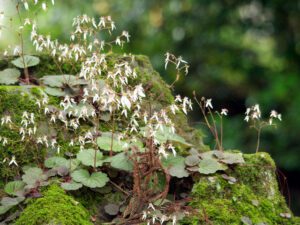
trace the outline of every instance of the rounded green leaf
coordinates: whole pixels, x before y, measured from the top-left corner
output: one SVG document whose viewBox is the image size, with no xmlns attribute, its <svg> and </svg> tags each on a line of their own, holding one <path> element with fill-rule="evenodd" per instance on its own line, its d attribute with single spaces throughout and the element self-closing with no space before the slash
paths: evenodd
<svg viewBox="0 0 300 225">
<path fill-rule="evenodd" d="M 184 138 L 177 134 L 172 132 L 172 130 L 170 127 L 163 125 L 161 129 L 158 129 L 155 133 L 155 138 L 161 143 L 165 143 L 168 141 L 174 142 L 185 146 L 192 146 L 191 144 L 186 142 Z M 145 128 L 141 131 L 144 137 L 149 137 L 149 131 Z"/>
<path fill-rule="evenodd" d="M 0 84 L 4 84 L 6 85 L 13 84 L 17 83 L 19 78 L 21 74 L 19 70 L 13 68 L 9 68 L 7 69 L 6 69 L 2 71 L 0 71 Z"/>
<path fill-rule="evenodd" d="M 81 183 L 71 182 L 64 182 L 66 183 L 62 183 L 61 186 L 63 189 L 68 191 L 77 190 L 81 188 L 82 186 L 82 184 Z"/>
<path fill-rule="evenodd" d="M 26 184 L 22 181 L 13 181 L 8 183 L 7 183 L 4 188 L 5 192 L 10 195 L 19 196 L 21 196 L 23 194 L 24 188 Z"/>
<path fill-rule="evenodd" d="M 38 57 L 27 55 L 22 56 L 24 57 L 20 57 L 12 61 L 12 65 L 13 63 L 16 67 L 21 68 L 26 68 L 35 66 L 39 64 L 40 63 L 40 59 Z"/>
<path fill-rule="evenodd" d="M 98 150 L 95 151 L 94 149 L 86 149 L 88 150 L 83 150 L 77 154 L 77 158 L 83 165 L 90 166 L 95 166 L 97 167 L 102 166 L 103 162 L 102 160 L 103 156 L 103 154 Z M 96 166 L 95 164 L 96 162 Z"/>
<path fill-rule="evenodd" d="M 22 177 L 23 180 L 26 184 L 31 185 L 35 185 L 37 181 L 42 181 L 47 179 L 46 175 L 44 175 L 42 170 L 40 168 L 34 167 L 35 168 L 30 168 L 26 170 L 24 175 Z"/>
<path fill-rule="evenodd" d="M 173 167 L 169 168 L 169 170 L 168 170 L 171 176 L 179 178 L 188 177 L 189 175 L 190 174 L 186 171 L 184 166 L 171 166 Z"/>
<path fill-rule="evenodd" d="M 120 207 L 118 206 L 120 205 L 110 203 L 110 204 L 105 205 L 104 208 L 105 212 L 110 215 L 112 216 L 116 216 L 119 212 Z"/>
<path fill-rule="evenodd" d="M 207 159 L 202 159 L 199 164 L 199 172 L 203 174 L 212 174 L 220 170 L 226 170 L 228 167 L 226 165 L 221 163 L 216 160 L 209 158 L 205 158 Z"/>
<path fill-rule="evenodd" d="M 21 196 L 19 197 L 13 198 L 7 197 L 3 197 L 1 201 L 1 204 L 4 206 L 13 206 L 17 205 L 25 199 L 26 198 Z"/>
<path fill-rule="evenodd" d="M 223 162 L 227 164 L 241 164 L 245 162 L 243 157 L 242 153 L 238 153 L 224 152 L 215 152 L 216 157 L 222 162 Z"/>
<path fill-rule="evenodd" d="M 120 153 L 110 158 L 111 166 L 116 169 L 128 171 L 132 171 L 133 169 L 133 164 L 132 162 L 124 152 L 122 153 Z"/>
<path fill-rule="evenodd" d="M 188 177 L 189 175 L 187 171 L 185 169 L 185 158 L 180 156 L 176 156 L 170 155 L 172 156 L 168 156 L 168 158 L 166 158 L 162 159 L 162 163 L 165 168 L 167 168 L 171 176 L 180 178 L 184 177 Z"/>
<path fill-rule="evenodd" d="M 185 160 L 185 164 L 189 166 L 195 166 L 199 164 L 200 160 L 198 156 L 196 155 L 191 155 L 187 156 Z"/>
<path fill-rule="evenodd" d="M 124 150 L 126 147 L 126 142 L 119 140 L 118 139 L 118 134 L 115 133 L 113 136 L 111 132 L 103 132 L 100 137 L 97 138 L 97 143 L 100 148 L 107 151 L 110 151 L 112 147 L 112 151 L 116 152 L 120 152 Z"/>
<path fill-rule="evenodd" d="M 61 157 L 53 156 L 55 157 L 51 157 L 45 160 L 45 167 L 49 168 L 53 168 L 57 167 L 66 166 L 68 161 L 65 158 Z"/>
<path fill-rule="evenodd" d="M 46 87 L 44 90 L 47 94 L 58 97 L 64 96 L 66 95 L 64 91 L 63 91 L 59 88 Z"/>
<path fill-rule="evenodd" d="M 65 74 L 63 75 L 51 75 L 43 76 L 41 79 L 44 84 L 51 87 L 62 88 L 66 84 L 70 85 L 68 86 L 84 85 L 87 83 L 86 81 L 77 77 L 73 75 L 69 75 Z"/>
<path fill-rule="evenodd" d="M 106 185 L 106 184 L 109 180 L 108 176 L 104 173 L 100 172 L 95 172 L 91 174 L 86 170 L 82 169 L 78 170 L 77 170 L 72 173 L 71 176 L 72 177 L 74 181 L 81 183 L 85 186 L 92 188 L 100 188 Z"/>
<path fill-rule="evenodd" d="M 0 206 L 0 215 L 3 215 L 4 214 L 12 208 L 14 206 Z"/>
</svg>

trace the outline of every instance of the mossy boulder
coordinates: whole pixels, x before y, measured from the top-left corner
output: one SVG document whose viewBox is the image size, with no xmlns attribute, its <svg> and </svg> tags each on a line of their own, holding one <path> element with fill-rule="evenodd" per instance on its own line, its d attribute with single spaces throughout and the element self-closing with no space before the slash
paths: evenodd
<svg viewBox="0 0 300 225">
<path fill-rule="evenodd" d="M 244 155 L 246 163 L 236 166 L 232 166 L 226 171 L 226 175 L 219 173 L 210 176 L 198 175 L 194 178 L 194 185 L 190 194 L 191 200 L 189 204 L 195 210 L 180 224 L 203 224 L 226 225 L 251 224 L 255 225 L 290 224 L 300 224 L 300 220 L 292 215 L 279 189 L 276 177 L 276 167 L 274 162 L 267 153 Z M 100 196 L 96 192 L 87 198 L 80 194 L 77 198 L 69 197 L 59 186 L 53 185 L 44 191 L 42 198 L 30 201 L 15 224 L 19 225 L 50 224 L 91 224 L 89 212 L 76 201 L 82 202 L 88 208 L 93 215 L 98 209 L 98 204 L 103 201 L 111 202 L 117 196 Z M 39 135 L 47 134 L 55 138 L 61 147 L 60 155 L 66 152 L 77 152 L 78 149 L 69 147 L 68 143 L 70 132 L 65 130 L 59 125 L 49 125 L 45 116 L 36 106 L 36 99 L 42 98 L 44 86 L 0 86 L 0 118 L 5 115 L 11 115 L 13 120 L 19 123 L 23 112 L 35 113 Z M 29 164 L 42 164 L 45 157 L 50 154 L 58 154 L 38 146 L 29 140 L 25 143 L 19 141 L 20 137 L 18 129 L 0 128 L 0 137 L 6 137 L 13 141 L 4 146 L 0 144 L 0 177 L 2 182 L 13 177 L 20 175 L 22 166 Z M 148 58 L 144 56 L 135 56 L 135 69 L 140 80 L 135 82 L 142 82 L 148 96 L 147 100 L 151 105 L 153 110 L 158 110 L 174 101 L 171 91 L 159 75 L 152 67 Z M 50 57 L 40 56 L 41 62 L 38 66 L 31 68 L 29 72 L 37 78 L 47 75 L 70 74 L 77 74 L 80 68 L 79 63 L 72 67 L 63 64 L 60 72 Z M 189 126 L 185 114 L 180 114 L 175 119 L 177 132 L 196 148 L 200 151 L 208 150 L 203 144 L 201 131 L 196 130 Z M 0 60 L 0 70 L 11 67 L 11 57 Z M 113 66 L 115 62 L 128 56 L 108 55 L 109 66 Z M 76 132 L 84 133 L 91 128 L 92 124 L 85 124 Z M 8 161 L 14 154 L 19 166 L 9 166 Z M 60 100 L 56 97 L 50 97 L 50 105 L 58 105 Z M 110 129 L 109 123 L 101 129 Z M 184 149 L 178 152 L 187 154 Z M 233 180 L 228 180 L 228 177 L 233 177 Z"/>
<path fill-rule="evenodd" d="M 226 225 L 238 225 L 242 224 L 249 225 L 271 225 L 275 224 L 279 225 L 300 224 L 300 218 L 293 217 L 292 214 L 279 190 L 275 172 L 276 168 L 274 162 L 268 153 L 258 153 L 256 154 L 244 154 L 245 164 L 234 167 L 224 173 L 219 173 L 212 176 L 200 176 L 195 183 L 191 193 L 191 200 L 190 204 L 195 210 L 195 214 L 185 220 L 184 224 L 203 224 Z"/>
<path fill-rule="evenodd" d="M 42 98 L 44 87 L 31 85 L 29 86 L 8 86 L 0 85 L 0 118 L 5 115 L 11 115 L 13 121 L 20 123 L 23 111 L 35 113 L 39 136 L 49 135 L 56 139 L 60 148 L 60 154 L 62 155 L 66 152 L 76 152 L 80 149 L 72 147 L 71 148 L 66 140 L 70 140 L 71 133 L 61 125 L 49 125 L 43 111 L 39 111 L 35 101 Z M 1 127 L 0 132 L 0 137 L 5 137 L 11 140 L 8 144 L 4 146 L 0 144 L 0 161 L 7 159 L 5 163 L 0 163 L 0 176 L 1 180 L 12 178 L 20 173 L 20 168 L 25 165 L 30 164 L 34 164 L 39 165 L 49 152 L 32 142 L 28 141 L 24 143 L 20 141 L 20 137 L 19 130 Z M 135 57 L 135 61 L 134 68 L 140 80 L 133 82 L 142 83 L 147 93 L 148 100 L 151 104 L 152 110 L 158 110 L 174 101 L 172 93 L 160 76 L 153 68 L 148 58 L 140 55 Z M 62 65 L 60 69 L 57 68 L 52 58 L 44 55 L 38 57 L 42 60 L 38 66 L 30 68 L 30 74 L 37 78 L 43 77 L 44 75 L 77 74 L 81 68 L 79 62 L 73 66 L 66 64 Z M 200 131 L 189 126 L 185 115 L 182 113 L 176 117 L 176 127 L 178 134 L 182 135 L 187 141 L 193 144 L 204 151 L 205 147 L 202 140 L 203 135 Z M 107 55 L 108 66 L 113 67 L 116 62 L 129 58 L 128 56 L 112 54 Z M 14 57 L 0 58 L 0 70 L 14 67 L 11 63 Z M 13 154 L 15 156 L 20 167 L 8 166 L 9 158 L 10 160 Z M 91 124 L 82 124 L 77 133 L 84 133 L 91 128 Z M 49 96 L 50 100 L 49 105 L 58 106 L 60 101 L 58 97 Z M 112 127 L 108 124 L 103 123 L 101 130 L 108 130 Z M 55 149 L 49 154 L 56 154 Z"/>
<path fill-rule="evenodd" d="M 71 197 L 65 194 L 65 191 L 56 185 L 52 185 L 46 190 L 44 192 L 42 197 L 32 201 L 21 214 L 20 216 L 14 224 L 17 225 L 42 225 L 46 224 L 57 225 L 93 225 L 90 221 L 90 216 L 87 210 L 83 207 L 75 200 Z"/>
</svg>

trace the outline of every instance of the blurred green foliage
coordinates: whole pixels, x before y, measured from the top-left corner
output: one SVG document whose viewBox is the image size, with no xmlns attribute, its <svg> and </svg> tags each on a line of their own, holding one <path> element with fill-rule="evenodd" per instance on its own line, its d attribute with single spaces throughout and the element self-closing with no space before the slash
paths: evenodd
<svg viewBox="0 0 300 225">
<path fill-rule="evenodd" d="M 92 14 L 96 16 L 111 15 L 116 22 L 119 31 L 128 30 L 131 35 L 131 42 L 125 47 L 125 51 L 149 56 L 155 68 L 162 73 L 168 82 L 172 82 L 175 78 L 173 74 L 164 71 L 164 53 L 168 51 L 180 55 L 190 63 L 190 74 L 184 79 L 180 79 L 175 88 L 176 92 L 192 97 L 192 91 L 195 90 L 199 95 L 213 98 L 215 108 L 229 108 L 230 118 L 225 120 L 225 148 L 238 148 L 246 152 L 254 152 L 256 139 L 254 130 L 246 129 L 247 125 L 243 120 L 243 114 L 247 106 L 259 103 L 267 118 L 271 109 L 276 109 L 283 114 L 283 121 L 275 131 L 267 130 L 263 133 L 261 150 L 270 152 L 280 167 L 292 171 L 300 171 L 300 144 L 298 135 L 300 134 L 300 96 L 299 92 L 300 76 L 300 0 L 217 0 L 213 1 L 207 0 L 122 0 L 71 0 L 69 1 L 56 1 L 57 6 L 53 9 L 49 8 L 48 14 L 38 13 L 38 23 L 42 27 L 41 32 L 46 33 L 50 31 L 55 36 L 68 41 L 71 28 L 71 18 L 81 13 Z M 196 126 L 202 126 L 199 121 L 202 120 L 199 111 L 195 110 L 192 116 L 192 120 Z"/>
</svg>

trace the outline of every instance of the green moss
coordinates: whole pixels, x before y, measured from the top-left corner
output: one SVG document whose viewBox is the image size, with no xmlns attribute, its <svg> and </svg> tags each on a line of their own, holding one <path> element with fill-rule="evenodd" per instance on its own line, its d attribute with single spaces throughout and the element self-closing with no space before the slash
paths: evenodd
<svg viewBox="0 0 300 225">
<path fill-rule="evenodd" d="M 298 218 L 292 219 L 281 218 L 280 213 L 291 213 L 278 189 L 275 172 L 275 166 L 273 161 L 267 153 L 260 153 L 258 154 L 244 155 L 246 163 L 236 167 L 227 173 L 237 179 L 237 183 L 231 184 L 219 174 L 212 176 L 203 176 L 195 184 L 192 191 L 192 197 L 191 206 L 197 210 L 196 215 L 185 220 L 184 224 L 207 224 L 209 220 L 215 225 L 236 225 L 243 224 L 241 219 L 245 217 L 249 218 L 253 224 L 257 224 L 262 223 L 271 225 L 272 224 L 297 224 L 293 222 Z"/>
<path fill-rule="evenodd" d="M 45 153 L 45 149 L 38 149 L 31 141 L 21 142 L 20 139 L 21 139 L 18 128 L 11 129 L 6 125 L 2 125 L 0 131 L 0 136 L 8 139 L 8 144 L 4 146 L 1 143 L 0 148 L 0 160 L 1 162 L 5 159 L 9 160 L 14 154 L 17 160 L 20 165 L 34 162 L 37 163 L 41 162 Z M 18 124 L 20 124 L 23 111 L 26 111 L 30 113 L 35 113 L 37 121 L 42 119 L 42 115 L 40 115 L 36 106 L 34 100 L 30 94 L 26 92 L 24 92 L 24 88 L 12 86 L 13 87 L 6 87 L 0 86 L 0 113 L 1 117 L 5 115 L 9 115 L 12 117 L 12 121 L 14 121 Z M 14 176 L 19 172 L 17 167 L 10 166 L 9 168 L 8 163 L 0 163 L 0 175 L 2 178 Z"/>
<path fill-rule="evenodd" d="M 90 216 L 86 209 L 83 207 L 71 197 L 65 194 L 64 190 L 56 185 L 52 185 L 43 193 L 44 195 L 43 197 L 35 200 L 27 206 L 25 210 L 21 214 L 20 218 L 13 224 L 18 225 L 40 225 L 44 224 L 63 225 L 93 225 L 90 221 Z"/>
</svg>

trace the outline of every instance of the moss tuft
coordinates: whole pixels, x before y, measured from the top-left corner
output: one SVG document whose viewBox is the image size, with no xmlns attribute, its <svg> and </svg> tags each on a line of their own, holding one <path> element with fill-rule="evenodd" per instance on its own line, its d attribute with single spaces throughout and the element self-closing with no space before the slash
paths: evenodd
<svg viewBox="0 0 300 225">
<path fill-rule="evenodd" d="M 237 183 L 231 184 L 219 174 L 211 176 L 202 176 L 194 186 L 192 192 L 192 200 L 190 204 L 197 211 L 196 215 L 185 220 L 184 224 L 209 224 L 209 220 L 213 225 L 236 225 L 243 224 L 242 219 L 244 217 L 249 218 L 253 224 L 285 224 L 283 225 L 295 224 L 297 218 L 287 219 L 280 216 L 281 213 L 291 213 L 278 189 L 275 171 L 275 165 L 270 156 L 266 153 L 261 153 L 257 154 L 245 154 L 244 156 L 246 163 L 243 165 L 237 166 L 227 173 L 237 179 Z"/>
<path fill-rule="evenodd" d="M 65 194 L 64 190 L 56 185 L 51 185 L 49 189 L 44 192 L 44 197 L 38 199 L 33 201 L 21 214 L 20 218 L 13 224 L 18 225 L 39 225 L 43 224 L 64 225 L 92 225 L 89 214 L 85 208 L 83 207 L 71 197 Z"/>
</svg>

